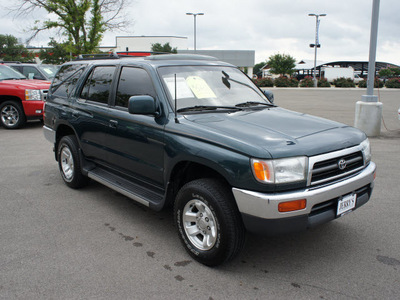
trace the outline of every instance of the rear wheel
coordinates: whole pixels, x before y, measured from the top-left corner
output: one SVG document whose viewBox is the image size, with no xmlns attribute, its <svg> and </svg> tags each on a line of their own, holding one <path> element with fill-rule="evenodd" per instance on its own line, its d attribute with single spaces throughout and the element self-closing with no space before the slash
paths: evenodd
<svg viewBox="0 0 400 300">
<path fill-rule="evenodd" d="M 194 259 L 203 264 L 210 266 L 215 266 L 232 259 L 240 252 L 243 247 L 245 239 L 245 230 L 238 210 L 236 206 L 231 192 L 229 188 L 221 182 L 214 179 L 200 179 L 188 183 L 181 189 L 177 196 L 174 208 L 175 221 L 177 225 L 180 238 L 184 246 L 188 252 Z"/>
<path fill-rule="evenodd" d="M 79 152 L 79 148 L 77 140 L 75 136 L 71 135 L 62 137 L 58 145 L 57 155 L 60 172 L 64 181 L 69 187 L 74 188 L 79 188 L 84 186 L 88 184 L 89 178 L 83 175 L 81 170 L 81 166 Z"/>
<path fill-rule="evenodd" d="M 3 127 L 7 129 L 16 129 L 21 127 L 25 124 L 26 120 L 26 118 L 22 107 L 21 104 L 15 101 L 4 101 L 0 106 L 0 120 Z"/>
</svg>

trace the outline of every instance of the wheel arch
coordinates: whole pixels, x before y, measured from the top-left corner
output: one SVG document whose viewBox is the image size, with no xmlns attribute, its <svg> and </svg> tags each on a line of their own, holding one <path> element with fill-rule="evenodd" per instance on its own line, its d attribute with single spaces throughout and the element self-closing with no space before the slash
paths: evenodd
<svg viewBox="0 0 400 300">
<path fill-rule="evenodd" d="M 56 161 L 58 161 L 57 154 L 58 145 L 62 137 L 69 135 L 74 135 L 76 138 L 77 136 L 75 130 L 70 126 L 66 124 L 60 124 L 57 126 L 56 133 L 56 140 L 54 145 L 55 153 L 55 157 Z M 77 138 L 78 142 L 79 145 L 79 139 Z"/>
<path fill-rule="evenodd" d="M 187 183 L 194 180 L 204 178 L 213 178 L 218 180 L 227 186 L 231 186 L 231 185 L 224 175 L 219 171 L 207 165 L 197 162 L 187 160 L 185 161 L 181 161 L 174 166 L 170 173 L 167 189 L 167 193 L 166 202 L 167 205 L 172 205 L 177 194 L 182 187 Z"/>
</svg>

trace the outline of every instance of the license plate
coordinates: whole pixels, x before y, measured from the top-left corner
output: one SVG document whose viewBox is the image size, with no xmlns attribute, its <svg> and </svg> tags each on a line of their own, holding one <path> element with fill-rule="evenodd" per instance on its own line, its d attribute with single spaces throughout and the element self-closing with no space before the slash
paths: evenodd
<svg viewBox="0 0 400 300">
<path fill-rule="evenodd" d="M 337 214 L 338 217 L 352 210 L 356 205 L 356 194 L 351 194 L 349 195 L 344 196 L 338 201 Z"/>
</svg>

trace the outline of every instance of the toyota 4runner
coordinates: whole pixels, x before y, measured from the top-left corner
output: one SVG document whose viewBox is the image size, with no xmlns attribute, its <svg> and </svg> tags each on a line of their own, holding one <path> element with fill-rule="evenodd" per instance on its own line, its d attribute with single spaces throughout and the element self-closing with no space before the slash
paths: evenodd
<svg viewBox="0 0 400 300">
<path fill-rule="evenodd" d="M 172 204 L 178 234 L 184 247 L 195 260 L 210 266 L 218 265 L 236 256 L 244 245 L 246 231 L 270 235 L 304 230 L 335 219 L 360 207 L 370 199 L 374 183 L 376 165 L 372 162 L 369 141 L 364 133 L 350 126 L 277 107 L 269 99 L 272 93 L 264 93 L 254 85 L 252 81 L 234 66 L 209 57 L 188 55 L 160 55 L 143 58 L 126 58 L 116 57 L 107 59 L 79 60 L 64 64 L 53 81 L 45 107 L 44 134 L 53 145 L 63 181 L 72 188 L 80 188 L 87 184 L 89 177 L 156 211 Z"/>
</svg>

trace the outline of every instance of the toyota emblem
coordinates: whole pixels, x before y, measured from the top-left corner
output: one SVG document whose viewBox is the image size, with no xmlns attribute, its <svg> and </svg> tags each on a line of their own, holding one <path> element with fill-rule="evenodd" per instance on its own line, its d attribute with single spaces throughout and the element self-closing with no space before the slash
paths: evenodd
<svg viewBox="0 0 400 300">
<path fill-rule="evenodd" d="M 344 170 L 345 169 L 347 164 L 345 159 L 340 159 L 338 162 L 338 166 L 340 170 Z"/>
</svg>

